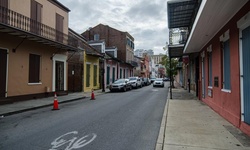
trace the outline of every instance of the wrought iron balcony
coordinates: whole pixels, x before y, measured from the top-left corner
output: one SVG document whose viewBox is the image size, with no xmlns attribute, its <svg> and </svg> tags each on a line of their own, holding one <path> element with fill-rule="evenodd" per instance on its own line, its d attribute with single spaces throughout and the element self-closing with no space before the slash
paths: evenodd
<svg viewBox="0 0 250 150">
<path fill-rule="evenodd" d="M 0 6 L 0 24 L 1 26 L 6 28 L 7 27 L 12 28 L 15 30 L 27 32 L 33 35 L 47 39 L 61 44 L 70 46 L 75 47 L 75 38 L 68 35 L 53 28 L 41 23 L 34 20 L 19 13 L 13 11 L 7 8 L 3 7 Z"/>
<path fill-rule="evenodd" d="M 187 40 L 188 34 L 188 30 L 185 28 L 176 28 L 174 29 L 170 29 L 169 34 L 169 44 L 172 45 L 178 45 L 185 44 Z"/>
<path fill-rule="evenodd" d="M 131 60 L 127 61 L 127 63 L 128 63 L 135 67 L 138 67 L 138 63 L 134 61 L 129 61 Z"/>
</svg>

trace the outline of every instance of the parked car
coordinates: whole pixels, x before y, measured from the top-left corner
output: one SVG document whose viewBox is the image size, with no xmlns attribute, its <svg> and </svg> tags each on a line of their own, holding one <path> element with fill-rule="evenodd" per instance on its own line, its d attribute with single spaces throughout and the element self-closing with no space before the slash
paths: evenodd
<svg viewBox="0 0 250 150">
<path fill-rule="evenodd" d="M 148 78 L 143 78 L 144 84 L 146 86 L 150 85 L 151 83 L 150 79 Z"/>
<path fill-rule="evenodd" d="M 132 87 L 128 79 L 119 79 L 115 81 L 115 82 L 111 84 L 109 88 L 111 92 L 116 91 L 124 91 L 124 92 L 128 90 L 131 90 L 132 88 Z"/>
<path fill-rule="evenodd" d="M 154 82 L 153 83 L 153 87 L 160 86 L 160 87 L 164 87 L 164 83 L 163 78 L 156 78 Z"/>
<path fill-rule="evenodd" d="M 150 78 L 152 84 L 154 82 L 156 78 L 152 77 L 153 78 Z"/>
<path fill-rule="evenodd" d="M 166 77 L 162 79 L 164 80 L 162 81 L 170 81 L 170 78 Z"/>
<path fill-rule="evenodd" d="M 137 77 L 129 77 L 129 81 L 133 88 L 135 88 L 142 87 L 142 82 L 141 78 Z"/>
</svg>

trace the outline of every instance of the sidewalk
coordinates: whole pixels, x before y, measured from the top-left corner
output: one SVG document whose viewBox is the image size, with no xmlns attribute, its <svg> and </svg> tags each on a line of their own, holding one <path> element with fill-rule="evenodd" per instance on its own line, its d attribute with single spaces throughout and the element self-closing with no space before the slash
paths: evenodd
<svg viewBox="0 0 250 150">
<path fill-rule="evenodd" d="M 163 117 L 160 131 L 159 136 L 157 141 L 156 150 L 184 150 L 182 149 L 191 150 L 250 150 L 250 138 L 220 116 L 204 103 L 200 101 L 192 94 L 180 87 L 177 87 L 172 89 L 172 99 L 168 98 L 165 110 Z"/>
<path fill-rule="evenodd" d="M 17 102 L 10 104 L 0 105 L 0 117 L 2 117 L 18 113 L 36 109 L 39 108 L 51 106 L 53 109 L 54 97 L 47 97 L 49 98 L 44 98 L 32 100 Z M 78 92 L 76 93 L 69 93 L 68 95 L 60 96 L 57 97 L 59 105 L 61 103 L 63 103 L 79 100 L 85 98 L 90 98 L 91 96 L 91 92 Z M 101 88 L 100 90 L 95 90 L 94 92 L 95 96 L 98 95 L 103 94 L 106 92 L 102 92 Z"/>
</svg>

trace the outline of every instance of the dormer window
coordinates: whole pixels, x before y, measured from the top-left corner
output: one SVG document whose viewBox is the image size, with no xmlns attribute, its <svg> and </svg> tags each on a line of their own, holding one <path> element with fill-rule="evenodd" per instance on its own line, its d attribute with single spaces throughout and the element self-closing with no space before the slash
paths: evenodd
<svg viewBox="0 0 250 150">
<path fill-rule="evenodd" d="M 95 34 L 94 37 L 94 41 L 98 41 L 100 37 L 100 35 L 99 34 Z"/>
</svg>

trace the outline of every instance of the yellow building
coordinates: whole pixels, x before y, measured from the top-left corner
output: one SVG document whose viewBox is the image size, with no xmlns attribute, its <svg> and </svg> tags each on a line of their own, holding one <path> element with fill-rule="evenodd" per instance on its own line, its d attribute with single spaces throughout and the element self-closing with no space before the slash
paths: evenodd
<svg viewBox="0 0 250 150">
<path fill-rule="evenodd" d="M 100 79 L 99 74 L 100 76 L 99 69 L 99 57 L 102 55 L 100 55 L 96 52 L 95 52 L 85 49 L 84 54 L 84 60 L 83 64 L 84 68 L 84 92 L 91 91 L 93 89 L 100 89 Z"/>
</svg>

